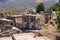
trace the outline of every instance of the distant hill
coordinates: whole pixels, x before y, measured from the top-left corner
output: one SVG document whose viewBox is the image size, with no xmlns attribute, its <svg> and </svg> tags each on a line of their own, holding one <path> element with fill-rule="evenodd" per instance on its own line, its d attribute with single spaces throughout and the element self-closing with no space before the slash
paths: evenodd
<svg viewBox="0 0 60 40">
<path fill-rule="evenodd" d="M 38 3 L 37 0 L 0 0 L 0 9 L 3 9 L 8 11 L 17 12 L 23 11 L 28 8 L 31 7 L 35 7 L 40 3 L 42 2 L 40 0 Z M 46 1 L 42 0 L 42 1 L 45 5 L 45 8 L 47 8 L 57 3 L 57 1 L 55 0 L 48 0 Z"/>
</svg>

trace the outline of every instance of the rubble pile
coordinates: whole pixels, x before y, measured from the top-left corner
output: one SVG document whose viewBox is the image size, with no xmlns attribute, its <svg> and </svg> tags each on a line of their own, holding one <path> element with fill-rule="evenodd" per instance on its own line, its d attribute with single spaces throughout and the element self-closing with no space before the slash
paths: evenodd
<svg viewBox="0 0 60 40">
<path fill-rule="evenodd" d="M 15 27 L 11 27 L 13 28 L 11 30 L 7 30 L 2 32 L 0 32 L 0 37 L 6 37 L 13 36 L 11 35 L 18 33 L 16 34 L 21 33 L 23 32 L 19 29 Z"/>
</svg>

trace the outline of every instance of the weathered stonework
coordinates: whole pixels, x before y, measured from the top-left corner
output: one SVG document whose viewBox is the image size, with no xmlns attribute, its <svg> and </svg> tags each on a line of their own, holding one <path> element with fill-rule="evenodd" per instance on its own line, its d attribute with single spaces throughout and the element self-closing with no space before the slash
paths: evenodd
<svg viewBox="0 0 60 40">
<path fill-rule="evenodd" d="M 0 26 L 2 32 L 3 31 L 8 31 L 8 29 L 11 30 L 13 26 L 14 25 L 12 20 L 2 19 L 0 19 L 0 23 L 1 27 Z"/>
</svg>

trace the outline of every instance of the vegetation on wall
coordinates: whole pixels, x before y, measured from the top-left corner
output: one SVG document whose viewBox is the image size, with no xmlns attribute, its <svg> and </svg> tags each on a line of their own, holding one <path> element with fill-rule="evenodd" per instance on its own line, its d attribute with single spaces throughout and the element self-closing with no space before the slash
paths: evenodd
<svg viewBox="0 0 60 40">
<path fill-rule="evenodd" d="M 0 18 L 4 17 L 4 15 L 0 13 Z"/>
</svg>

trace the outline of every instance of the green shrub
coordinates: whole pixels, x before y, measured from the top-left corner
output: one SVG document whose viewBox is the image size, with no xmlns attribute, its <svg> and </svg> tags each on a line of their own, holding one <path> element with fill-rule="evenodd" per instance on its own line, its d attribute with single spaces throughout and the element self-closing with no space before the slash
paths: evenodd
<svg viewBox="0 0 60 40">
<path fill-rule="evenodd" d="M 60 7 L 56 5 L 53 6 L 49 8 L 52 9 L 54 11 L 60 11 Z"/>
<path fill-rule="evenodd" d="M 41 12 L 39 11 L 44 11 L 45 10 L 44 5 L 43 3 L 39 3 L 41 4 L 37 5 L 36 10 L 37 13 Z"/>
<path fill-rule="evenodd" d="M 57 27 L 59 30 L 60 32 L 60 10 L 58 13 L 58 18 L 57 16 L 58 22 L 58 27 Z"/>
</svg>

